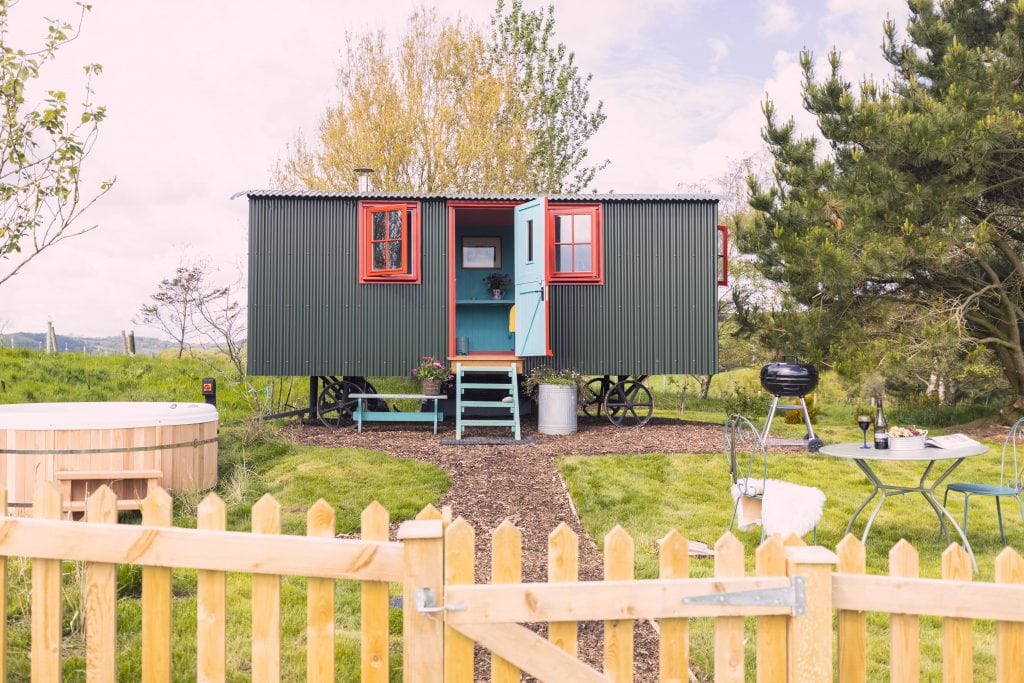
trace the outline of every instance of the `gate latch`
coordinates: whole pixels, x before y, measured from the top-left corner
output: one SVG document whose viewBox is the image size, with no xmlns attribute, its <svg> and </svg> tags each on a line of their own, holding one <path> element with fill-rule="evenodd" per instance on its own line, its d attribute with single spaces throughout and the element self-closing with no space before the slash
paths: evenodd
<svg viewBox="0 0 1024 683">
<path fill-rule="evenodd" d="M 414 591 L 414 604 L 417 611 L 421 613 L 434 613 L 446 611 L 465 611 L 467 606 L 463 603 L 456 603 L 449 605 L 437 605 L 436 596 L 433 590 L 429 587 L 425 587 Z"/>
<path fill-rule="evenodd" d="M 806 578 L 802 576 L 793 576 L 789 587 L 726 592 L 683 598 L 682 602 L 686 604 L 723 605 L 742 606 L 775 605 L 792 607 L 791 616 L 799 616 L 806 613 Z"/>
</svg>

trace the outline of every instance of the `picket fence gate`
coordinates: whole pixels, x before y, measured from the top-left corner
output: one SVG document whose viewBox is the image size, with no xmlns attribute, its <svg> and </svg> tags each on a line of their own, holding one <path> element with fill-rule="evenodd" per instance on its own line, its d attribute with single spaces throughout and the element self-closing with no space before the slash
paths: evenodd
<svg viewBox="0 0 1024 683">
<path fill-rule="evenodd" d="M 544 681 L 633 681 L 633 621 L 656 620 L 659 628 L 659 681 L 685 682 L 690 680 L 688 618 L 714 617 L 714 680 L 744 681 L 744 617 L 757 617 L 756 672 L 757 681 L 867 681 L 866 611 L 890 613 L 891 681 L 916 681 L 920 678 L 919 616 L 943 617 L 943 674 L 946 681 L 970 681 L 972 676 L 972 619 L 996 620 L 997 681 L 1020 681 L 1024 665 L 1024 559 L 1008 547 L 996 559 L 996 583 L 973 583 L 969 556 L 955 543 L 942 554 L 942 579 L 918 579 L 917 551 L 903 540 L 891 549 L 889 576 L 865 575 L 865 551 L 859 540 L 847 535 L 834 552 L 806 545 L 797 537 L 768 539 L 755 551 L 756 576 L 744 576 L 744 547 L 728 532 L 715 545 L 714 578 L 689 578 L 688 540 L 673 530 L 659 542 L 660 578 L 634 581 L 634 540 L 618 526 L 604 538 L 604 582 L 578 582 L 578 538 L 565 523 L 550 533 L 548 582 L 521 584 L 521 531 L 506 521 L 492 535 L 492 583 L 479 585 L 474 574 L 474 531 L 471 525 L 429 506 L 399 528 L 397 543 L 388 541 L 389 513 L 375 502 L 362 511 L 361 539 L 335 539 L 334 510 L 321 499 L 308 510 L 306 536 L 281 535 L 281 506 L 267 494 L 252 508 L 252 533 L 225 531 L 225 504 L 212 493 L 198 507 L 198 529 L 172 528 L 170 495 L 157 488 L 142 502 L 143 525 L 117 525 L 117 500 L 106 486 L 89 497 L 86 522 L 62 521 L 60 491 L 48 484 L 37 491 L 32 518 L 7 517 L 6 491 L 0 493 L 0 614 L 7 614 L 8 557 L 31 557 L 31 680 L 46 682 L 61 680 L 61 560 L 85 562 L 85 613 L 87 681 L 116 680 L 116 564 L 142 565 L 142 680 L 171 681 L 171 570 L 178 567 L 197 570 L 197 681 L 222 681 L 226 674 L 226 571 L 252 574 L 252 681 L 279 681 L 281 656 L 280 576 L 307 577 L 307 681 L 335 680 L 334 581 L 342 579 L 361 581 L 361 680 L 375 683 L 389 680 L 388 583 L 403 585 L 403 678 L 418 683 L 458 683 L 474 681 L 474 642 L 491 651 L 491 681 L 519 681 L 522 671 Z M 599 672 L 577 659 L 577 622 L 604 621 L 603 668 Z M 7 680 L 7 622 L 0 618 L 0 679 Z M 547 622 L 546 639 L 521 624 Z M 833 611 L 837 611 L 838 645 L 833 645 Z"/>
</svg>

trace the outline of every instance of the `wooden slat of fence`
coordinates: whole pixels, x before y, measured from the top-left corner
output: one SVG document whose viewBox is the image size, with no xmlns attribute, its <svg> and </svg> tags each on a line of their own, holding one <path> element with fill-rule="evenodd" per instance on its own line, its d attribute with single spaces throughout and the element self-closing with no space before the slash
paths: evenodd
<svg viewBox="0 0 1024 683">
<path fill-rule="evenodd" d="M 171 600 L 171 569 L 160 567 L 142 567 L 142 683 L 169 683 L 171 679 L 171 625 L 172 621 Z M 163 488 L 153 487 L 142 503 L 143 524 L 151 527 L 170 526 L 172 519 L 172 498 Z"/>
<path fill-rule="evenodd" d="M 838 623 L 838 654 L 839 680 L 843 683 L 866 683 L 867 633 L 866 615 L 863 611 L 851 610 L 839 610 L 837 619 Z M 838 572 L 863 574 L 866 570 L 866 551 L 863 543 L 851 534 L 847 534 L 837 547 L 838 565 Z"/>
<path fill-rule="evenodd" d="M 659 624 L 660 628 L 659 649 L 659 678 L 662 683 L 688 681 L 689 677 L 689 644 L 688 623 L 687 619 L 662 619 Z M 668 534 L 659 541 L 659 574 L 662 579 L 686 579 L 689 575 L 689 541 L 673 528 Z"/>
<path fill-rule="evenodd" d="M 893 605 L 898 603 L 901 614 L 1017 622 L 1024 621 L 1024 612 L 1017 607 L 1024 602 L 1024 586 L 1009 584 L 977 583 L 936 579 L 908 578 L 886 576 L 843 574 L 833 575 L 834 605 L 838 609 L 890 612 Z"/>
<path fill-rule="evenodd" d="M 757 659 L 757 683 L 786 682 L 787 673 L 787 642 L 786 638 L 787 616 L 759 616 L 757 623 L 756 655 Z M 759 546 L 755 554 L 756 572 L 758 576 L 785 576 L 787 569 L 784 544 L 781 536 L 774 534 Z"/>
<path fill-rule="evenodd" d="M 890 649 L 891 679 L 892 683 L 918 682 L 920 676 L 919 617 L 912 615 L 893 613 L 890 618 Z M 891 576 L 910 577 L 917 577 L 919 572 L 919 560 L 917 551 L 905 539 L 901 539 L 890 551 L 889 556 L 890 572 Z M 889 608 L 897 608 L 899 601 L 892 601 Z"/>
<path fill-rule="evenodd" d="M 104 563 L 86 563 L 86 597 L 85 620 L 87 681 L 91 683 L 112 682 L 116 680 L 116 627 L 117 619 L 116 608 L 117 598 L 116 565 Z M 111 488 L 103 485 L 87 499 L 86 520 L 92 523 L 117 524 L 117 499 Z"/>
<path fill-rule="evenodd" d="M 523 626 L 509 623 L 495 624 L 460 624 L 455 628 L 493 652 L 499 653 L 539 680 L 571 683 L 610 683 L 611 679 L 575 658 Z"/>
<path fill-rule="evenodd" d="M 7 591 L 8 583 L 8 568 L 7 557 L 0 555 L 0 618 L 0 639 L 0 681 L 8 680 L 7 646 L 8 642 L 7 623 L 6 617 L 8 609 Z M 8 498 L 6 489 L 0 488 L 0 516 L 6 516 L 8 512 L 7 502 Z"/>
<path fill-rule="evenodd" d="M 386 683 L 389 679 L 389 591 L 387 582 L 361 582 L 361 679 L 363 683 Z M 388 541 L 390 520 L 388 511 L 377 501 L 373 501 L 361 512 L 361 538 L 365 540 Z"/>
<path fill-rule="evenodd" d="M 522 532 L 506 519 L 492 534 L 492 583 L 519 583 L 521 579 L 521 554 Z M 520 672 L 518 668 L 496 654 L 491 655 L 491 683 L 518 683 L 520 679 Z"/>
<path fill-rule="evenodd" d="M 578 581 L 578 537 L 571 527 L 563 522 L 548 535 L 548 581 L 554 583 Z M 548 637 L 551 642 L 567 653 L 575 657 L 578 652 L 578 629 L 576 621 L 549 622 L 548 629 Z"/>
<path fill-rule="evenodd" d="M 276 575 L 252 574 L 252 682 L 257 683 L 275 683 L 280 680 L 281 614 L 281 577 Z M 252 533 L 276 535 L 281 533 L 281 506 L 268 492 L 252 508 Z"/>
<path fill-rule="evenodd" d="M 1024 623 L 996 622 L 996 676 L 998 683 L 1007 683 L 1018 681 L 1024 669 Z M 995 563 L 995 581 L 1002 585 L 1024 583 L 1024 560 L 1014 549 L 1007 547 L 997 557 Z"/>
<path fill-rule="evenodd" d="M 402 546 L 398 543 L 282 535 L 270 541 L 246 532 L 213 531 L 128 525 L 104 525 L 82 529 L 82 525 L 69 521 L 16 518 L 4 518 L 0 523 L 0 550 L 3 554 L 54 559 L 73 557 L 81 561 L 103 562 L 188 569 L 374 581 L 402 581 Z"/>
<path fill-rule="evenodd" d="M 416 516 L 415 519 L 421 521 L 444 521 L 443 513 L 433 505 L 428 503 Z"/>
<path fill-rule="evenodd" d="M 714 634 L 714 680 L 718 683 L 742 683 L 744 679 L 744 626 L 742 617 L 723 617 L 715 619 Z M 744 573 L 744 550 L 742 545 L 732 534 L 727 532 L 715 543 L 715 577 L 741 577 Z"/>
<path fill-rule="evenodd" d="M 568 583 L 530 583 L 513 586 L 498 585 L 450 586 L 448 593 L 451 602 L 466 603 L 465 609 L 447 613 L 446 621 L 450 623 L 488 623 L 549 621 L 585 621 L 633 618 L 640 614 L 649 619 L 777 615 L 790 614 L 791 608 L 785 605 L 743 605 L 695 604 L 683 602 L 683 598 L 735 591 L 787 588 L 792 584 L 786 577 L 752 577 L 619 581 L 607 581 Z"/>
<path fill-rule="evenodd" d="M 415 594 L 417 590 L 430 589 L 440 602 L 445 599 L 444 583 L 444 555 L 443 522 L 439 520 L 420 520 L 404 522 L 398 529 L 398 539 L 404 541 L 403 612 L 403 682 L 408 683 L 444 683 L 444 620 L 436 614 L 420 613 L 415 606 Z"/>
<path fill-rule="evenodd" d="M 307 583 L 307 681 L 327 683 L 335 679 L 335 645 L 334 580 L 325 578 L 308 578 Z M 307 535 L 334 539 L 336 523 L 334 510 L 326 501 L 320 499 L 307 511 Z"/>
<path fill-rule="evenodd" d="M 59 559 L 33 559 L 31 583 L 31 678 L 34 683 L 50 683 L 61 679 L 61 636 L 62 624 L 61 563 Z M 33 503 L 33 515 L 38 518 L 58 519 L 62 513 L 61 493 L 53 483 L 46 481 L 37 487 Z"/>
<path fill-rule="evenodd" d="M 204 570 L 197 572 L 197 679 L 200 683 L 224 681 L 226 674 L 226 572 Z M 197 509 L 197 525 L 199 529 L 214 530 L 224 530 L 226 526 L 226 506 L 218 495 L 211 493 L 202 500 Z"/>
<path fill-rule="evenodd" d="M 973 640 L 972 621 L 968 619 L 952 618 L 944 618 L 943 623 L 943 677 L 945 681 L 956 681 L 960 683 L 970 683 L 973 679 Z M 970 557 L 960 545 L 952 544 L 942 554 L 942 579 L 970 581 L 973 573 Z"/>
<path fill-rule="evenodd" d="M 617 683 L 630 683 L 633 679 L 634 642 L 633 637 L 634 621 L 625 619 L 604 621 L 604 671 L 606 676 Z M 632 580 L 634 576 L 634 543 L 630 535 L 620 526 L 616 525 L 604 538 L 604 580 Z"/>
<path fill-rule="evenodd" d="M 460 517 L 451 523 L 445 531 L 445 585 L 473 584 L 475 579 L 475 533 L 472 525 Z M 474 644 L 472 640 L 450 626 L 445 625 L 445 646 L 444 666 L 446 683 L 474 683 Z M 446 595 L 444 604 L 450 604 Z"/>
</svg>

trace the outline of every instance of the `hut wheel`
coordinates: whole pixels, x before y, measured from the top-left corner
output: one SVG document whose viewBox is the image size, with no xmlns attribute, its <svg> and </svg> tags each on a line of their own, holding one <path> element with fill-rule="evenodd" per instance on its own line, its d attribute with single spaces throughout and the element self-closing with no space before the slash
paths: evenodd
<svg viewBox="0 0 1024 683">
<path fill-rule="evenodd" d="M 332 429 L 336 429 L 353 424 L 353 414 L 356 408 L 357 400 L 348 398 L 351 393 L 364 393 L 363 388 L 352 382 L 343 379 L 327 384 L 320 393 L 317 403 L 317 415 L 322 424 Z"/>
<path fill-rule="evenodd" d="M 642 426 L 648 422 L 653 413 L 653 398 L 651 392 L 642 382 L 635 379 L 627 379 L 617 383 L 611 387 L 604 399 L 603 404 L 604 411 L 611 423 L 617 426 L 636 427 Z"/>
<path fill-rule="evenodd" d="M 590 395 L 582 409 L 586 415 L 594 417 L 600 416 L 604 400 L 613 383 L 607 375 L 602 377 L 592 379 L 587 384 Z"/>
</svg>

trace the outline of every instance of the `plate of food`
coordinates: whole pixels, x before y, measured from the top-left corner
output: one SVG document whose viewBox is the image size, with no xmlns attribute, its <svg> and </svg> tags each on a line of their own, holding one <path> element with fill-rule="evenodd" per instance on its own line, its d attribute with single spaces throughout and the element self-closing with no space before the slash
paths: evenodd
<svg viewBox="0 0 1024 683">
<path fill-rule="evenodd" d="M 928 431 L 914 426 L 907 427 L 893 427 L 888 430 L 889 442 L 890 450 L 912 450 L 925 448 L 925 443 Z"/>
</svg>

